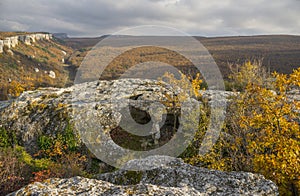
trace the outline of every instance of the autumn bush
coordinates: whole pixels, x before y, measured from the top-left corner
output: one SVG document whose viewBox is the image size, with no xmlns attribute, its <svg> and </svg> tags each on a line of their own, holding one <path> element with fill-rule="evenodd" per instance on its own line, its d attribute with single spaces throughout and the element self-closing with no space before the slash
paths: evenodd
<svg viewBox="0 0 300 196">
<path fill-rule="evenodd" d="M 6 148 L 1 147 L 0 150 L 0 195 L 5 195 L 26 185 L 29 181 L 29 179 L 31 175 L 31 168 L 25 163 L 19 160 L 19 154 L 15 149 L 10 147 Z"/>
<path fill-rule="evenodd" d="M 229 64 L 229 69 L 232 73 L 228 76 L 229 80 L 225 81 L 226 88 L 229 90 L 238 91 L 244 91 L 249 83 L 255 84 L 266 87 L 270 88 L 272 85 L 271 86 L 272 78 L 273 78 L 269 72 L 262 64 L 262 60 L 248 60 L 241 64 Z"/>
<path fill-rule="evenodd" d="M 203 156 L 198 155 L 196 150 L 201 142 L 208 122 L 207 117 L 203 116 L 199 123 L 199 129 L 191 145 L 182 156 L 188 163 L 209 168 L 230 171 L 245 171 L 263 174 L 267 178 L 272 180 L 279 186 L 279 190 L 282 195 L 299 195 L 300 185 L 300 134 L 299 121 L 300 101 L 295 99 L 290 99 L 289 93 L 293 90 L 299 90 L 300 84 L 300 67 L 289 75 L 274 73 L 269 77 L 268 84 L 264 83 L 261 76 L 257 76 L 249 70 L 259 70 L 258 65 L 247 62 L 241 69 L 242 73 L 238 72 L 232 76 L 236 82 L 240 81 L 241 92 L 230 100 L 225 124 L 220 137 L 218 141 L 210 152 Z"/>
<path fill-rule="evenodd" d="M 80 175 L 88 175 L 85 171 L 85 165 L 87 160 L 85 156 L 81 154 L 80 150 L 79 139 L 78 135 L 75 134 L 73 128 L 69 122 L 62 133 L 58 133 L 55 137 L 51 136 L 43 135 L 38 138 L 38 144 L 40 151 L 34 156 L 41 158 L 50 160 L 52 166 L 46 168 L 46 170 L 35 173 L 35 177 L 39 176 L 39 178 L 45 177 L 68 177 Z"/>
<path fill-rule="evenodd" d="M 73 131 L 73 128 L 69 123 L 62 132 L 55 137 L 43 135 L 38 138 L 38 145 L 41 151 L 31 156 L 23 147 L 19 146 L 15 135 L 11 132 L 1 128 L 0 133 L 0 195 L 4 195 L 14 191 L 34 181 L 42 181 L 48 178 L 56 177 L 61 178 L 66 178 L 74 176 L 82 176 L 89 177 L 92 175 L 87 172 L 86 165 L 87 160 L 85 156 L 80 153 L 79 141 L 76 135 Z"/>
</svg>

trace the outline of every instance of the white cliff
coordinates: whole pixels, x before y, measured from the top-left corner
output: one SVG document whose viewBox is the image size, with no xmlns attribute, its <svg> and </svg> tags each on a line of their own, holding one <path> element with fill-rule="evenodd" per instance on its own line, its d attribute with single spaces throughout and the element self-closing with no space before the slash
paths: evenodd
<svg viewBox="0 0 300 196">
<path fill-rule="evenodd" d="M 41 40 L 48 40 L 52 39 L 52 35 L 47 33 L 38 33 L 34 34 L 22 35 L 7 37 L 2 40 L 0 40 L 0 53 L 3 53 L 3 48 L 6 47 L 9 49 L 16 47 L 19 43 L 19 41 L 26 45 L 30 45 L 35 42 Z"/>
<path fill-rule="evenodd" d="M 4 43 L 3 40 L 0 40 L 0 53 L 4 53 L 3 52 Z"/>
</svg>

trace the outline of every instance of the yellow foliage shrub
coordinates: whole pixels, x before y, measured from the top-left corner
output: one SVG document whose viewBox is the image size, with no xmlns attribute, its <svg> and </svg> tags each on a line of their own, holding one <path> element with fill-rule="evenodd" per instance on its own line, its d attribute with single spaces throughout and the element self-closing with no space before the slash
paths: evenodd
<svg viewBox="0 0 300 196">
<path fill-rule="evenodd" d="M 197 155 L 185 157 L 186 161 L 192 164 L 210 168 L 231 171 L 246 171 L 263 174 L 267 178 L 275 182 L 279 187 L 280 193 L 284 195 L 294 195 L 299 193 L 300 187 L 300 115 L 300 101 L 291 99 L 289 95 L 290 90 L 300 89 L 300 67 L 290 75 L 273 73 L 274 80 L 269 85 L 265 85 L 261 80 L 251 80 L 256 76 L 249 76 L 244 91 L 232 100 L 229 108 L 225 127 L 219 140 L 210 153 L 203 156 Z M 246 68 L 240 68 L 243 70 L 256 69 L 254 64 L 245 63 Z M 197 141 L 201 141 L 204 130 L 199 130 Z M 242 79 L 242 75 L 248 75 L 244 72 L 238 74 L 234 77 Z"/>
<path fill-rule="evenodd" d="M 229 75 L 229 79 L 231 79 L 230 88 L 233 88 L 233 90 L 243 91 L 249 83 L 256 84 L 262 86 L 270 86 L 271 79 L 270 75 L 267 71 L 262 65 L 262 61 L 257 60 L 253 61 L 247 60 L 244 64 L 240 65 L 236 65 L 235 70 L 232 65 L 230 65 L 230 69 L 232 73 L 232 74 Z"/>
</svg>

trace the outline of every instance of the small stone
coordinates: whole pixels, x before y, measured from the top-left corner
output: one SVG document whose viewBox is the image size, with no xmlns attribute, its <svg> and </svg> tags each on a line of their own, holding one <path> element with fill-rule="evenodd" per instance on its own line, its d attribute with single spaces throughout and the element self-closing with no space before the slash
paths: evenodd
<svg viewBox="0 0 300 196">
<path fill-rule="evenodd" d="M 56 77 L 56 76 L 55 72 L 51 70 L 50 72 L 49 70 L 49 77 L 55 79 Z"/>
</svg>

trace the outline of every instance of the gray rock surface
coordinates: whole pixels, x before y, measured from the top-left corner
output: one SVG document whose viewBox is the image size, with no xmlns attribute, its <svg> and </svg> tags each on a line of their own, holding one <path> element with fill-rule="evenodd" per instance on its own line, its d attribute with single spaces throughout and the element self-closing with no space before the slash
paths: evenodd
<svg viewBox="0 0 300 196">
<path fill-rule="evenodd" d="M 128 185 L 135 184 L 149 184 L 167 187 L 189 187 L 197 190 L 198 194 L 209 195 L 278 195 L 277 186 L 271 181 L 266 179 L 261 175 L 243 172 L 225 172 L 196 167 L 186 164 L 181 159 L 169 158 L 172 159 L 164 163 L 159 161 L 163 158 L 159 156 L 152 156 L 142 160 L 132 160 L 124 167 L 129 168 L 135 165 L 139 165 L 141 166 L 153 163 L 159 164 L 159 167 L 150 170 L 142 171 L 137 171 L 134 175 L 132 171 L 122 169 L 112 173 L 101 174 L 96 178 L 116 184 Z"/>
<path fill-rule="evenodd" d="M 125 196 L 134 195 L 176 195 L 180 196 L 185 195 L 205 195 L 200 193 L 194 189 L 189 187 L 179 187 L 181 188 L 173 187 L 169 187 L 159 186 L 148 184 L 129 185 L 127 186 L 115 185 L 111 183 L 105 181 L 85 178 L 81 177 L 75 177 L 67 179 L 50 179 L 43 182 L 42 183 L 36 182 L 25 187 L 9 195 L 12 196 L 38 195 L 51 196 L 55 196 L 59 195 L 63 196 L 72 195 L 88 196 L 105 195 L 113 195 L 117 196 L 121 195 Z"/>
<path fill-rule="evenodd" d="M 156 124 L 149 125 L 145 130 L 154 134 L 156 139 L 160 139 L 161 135 L 157 131 L 157 125 L 166 118 L 160 115 L 179 115 L 180 110 L 180 106 L 171 107 L 173 99 L 178 93 L 169 85 L 156 81 L 151 80 L 129 79 L 123 79 L 112 81 L 98 81 L 76 85 L 68 88 L 56 89 L 58 88 L 47 88 L 25 92 L 18 98 L 6 107 L 0 108 L 0 126 L 10 131 L 15 132 L 20 142 L 30 151 L 36 150 L 36 142 L 38 137 L 43 134 L 50 135 L 54 135 L 58 132 L 62 131 L 71 120 L 71 123 L 79 126 L 85 122 L 84 120 L 100 124 L 103 131 L 109 132 L 117 127 L 121 124 L 126 126 L 123 121 L 119 121 L 125 116 L 123 110 L 129 106 L 135 108 L 134 112 L 139 120 L 145 121 L 148 117 L 144 111 L 149 111 L 150 119 L 157 120 Z M 217 104 L 223 103 L 228 95 L 228 92 L 218 92 Z M 135 130 L 131 126 L 129 130 L 136 134 Z M 203 93 L 205 97 L 211 97 L 212 95 Z M 165 109 L 160 111 L 160 107 L 165 107 Z M 94 118 L 96 114 L 99 118 Z"/>
<path fill-rule="evenodd" d="M 92 120 L 95 116 L 85 116 L 85 119 L 78 114 L 73 112 L 78 112 L 84 115 L 97 113 L 101 124 L 104 130 L 111 130 L 119 125 L 118 119 L 121 115 L 119 110 L 129 106 L 127 102 L 136 107 L 144 110 L 148 110 L 152 103 L 158 100 L 163 102 L 167 101 L 166 95 L 173 96 L 175 92 L 169 87 L 156 81 L 132 79 L 125 80 L 109 81 L 100 81 L 85 83 L 62 89 L 54 88 L 46 88 L 33 91 L 24 92 L 21 96 L 11 102 L 9 105 L 5 104 L 5 107 L 0 108 L 0 126 L 10 131 L 15 132 L 20 142 L 30 151 L 36 150 L 36 141 L 39 136 L 43 134 L 50 135 L 54 135 L 65 128 L 69 120 L 76 124 L 84 123 L 84 120 Z M 147 115 L 141 112 L 140 115 Z"/>
<path fill-rule="evenodd" d="M 154 163 L 160 166 L 152 170 L 132 172 L 124 169 L 111 173 L 103 174 L 98 176 L 98 180 L 79 177 L 75 177 L 68 179 L 49 179 L 41 183 L 36 182 L 21 189 L 12 194 L 16 196 L 29 194 L 36 195 L 124 195 L 210 195 L 278 195 L 278 190 L 276 185 L 271 181 L 267 180 L 261 175 L 242 172 L 224 172 L 195 167 L 184 163 L 181 159 L 171 158 L 171 161 L 165 164 L 160 161 L 165 158 L 159 156 L 154 156 L 141 160 L 136 160 L 130 161 L 127 166 L 149 164 Z"/>
</svg>

